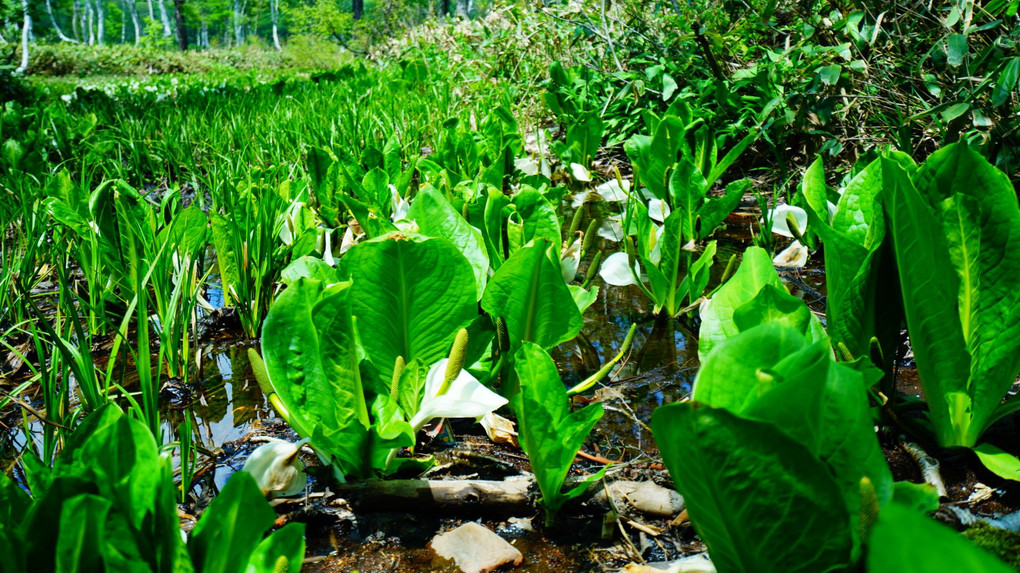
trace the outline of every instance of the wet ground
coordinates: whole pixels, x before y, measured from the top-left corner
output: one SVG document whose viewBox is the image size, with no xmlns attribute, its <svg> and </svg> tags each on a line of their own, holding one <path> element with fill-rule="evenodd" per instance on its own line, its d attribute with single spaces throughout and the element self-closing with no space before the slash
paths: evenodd
<svg viewBox="0 0 1020 573">
<path fill-rule="evenodd" d="M 669 561 L 704 549 L 689 523 L 669 524 L 666 520 L 606 521 L 604 510 L 573 510 L 558 527 L 546 529 L 536 508 L 525 506 L 511 515 L 444 515 L 427 512 L 377 512 L 314 501 L 328 499 L 328 481 L 312 479 L 311 500 L 280 505 L 281 520 L 296 519 L 308 522 L 308 558 L 305 571 L 455 571 L 452 563 L 437 559 L 427 545 L 431 538 L 468 520 L 478 520 L 516 546 L 526 557 L 520 571 L 614 571 L 630 561 Z M 594 372 L 617 353 L 632 322 L 638 325 L 631 353 L 611 377 L 578 402 L 600 401 L 606 414 L 582 449 L 586 456 L 574 465 L 575 475 L 597 471 L 607 459 L 618 463 L 611 472 L 619 479 L 652 480 L 670 486 L 647 425 L 656 407 L 688 397 L 697 369 L 696 319 L 668 320 L 650 315 L 651 304 L 637 287 L 608 287 L 597 280 L 600 290 L 597 302 L 586 313 L 582 334 L 552 353 L 565 384 L 570 386 Z M 272 412 L 254 378 L 245 352 L 254 342 L 237 340 L 237 324 L 228 311 L 207 316 L 200 360 L 192 365 L 188 383 L 166 380 L 161 391 L 167 441 L 175 439 L 174 430 L 186 416 L 191 419 L 196 447 L 202 454 L 188 504 L 181 507 L 182 514 L 197 515 L 258 444 L 259 436 L 294 437 L 293 432 Z M 491 443 L 477 426 L 459 422 L 452 425 L 454 439 L 448 443 L 436 440 L 422 447 L 435 455 L 441 470 L 430 476 L 434 479 L 499 479 L 528 472 L 527 458 L 516 445 Z M 1020 499 L 1006 494 L 1004 481 L 984 471 L 972 456 L 932 449 L 941 462 L 951 502 L 985 516 L 1020 508 Z M 781 273 L 789 288 L 824 318 L 824 275 L 819 257 L 805 269 Z M 740 253 L 749 242 L 747 226 L 756 219 L 745 205 L 743 214 L 732 218 L 729 229 L 719 234 L 719 253 L 714 271 L 717 282 L 731 253 Z M 0 435 L 0 459 L 8 469 L 39 426 L 20 427 L 20 415 L 12 408 L 0 419 L 9 429 Z M 882 434 L 882 442 L 896 479 L 920 481 L 920 472 L 893 435 Z M 1020 454 L 1015 417 L 995 425 L 987 439 L 1014 454 Z M 917 397 L 916 372 L 907 366 L 899 371 L 899 391 Z M 223 303 L 214 281 L 205 294 L 214 307 Z M 584 206 L 592 217 L 605 211 L 602 203 Z M 616 250 L 608 240 L 603 246 L 607 254 Z M 314 466 L 314 456 L 304 456 Z M 587 261 L 578 271 L 585 274 Z"/>
</svg>

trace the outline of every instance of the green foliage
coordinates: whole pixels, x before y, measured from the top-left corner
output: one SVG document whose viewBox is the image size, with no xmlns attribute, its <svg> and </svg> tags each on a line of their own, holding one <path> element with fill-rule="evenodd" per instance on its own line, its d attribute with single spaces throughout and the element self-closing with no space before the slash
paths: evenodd
<svg viewBox="0 0 1020 573">
<path fill-rule="evenodd" d="M 882 171 L 886 210 L 902 288 L 906 320 L 929 410 L 929 415 L 940 445 L 973 447 L 989 425 L 1013 409 L 999 404 L 1020 371 L 1016 314 L 1018 291 L 1013 287 L 1020 278 L 1020 267 L 1014 230 L 1020 223 L 1020 213 L 1013 188 L 1004 175 L 966 145 L 956 144 L 933 154 L 918 169 L 912 178 L 896 163 L 883 158 Z"/>
<path fill-rule="evenodd" d="M 31 497 L 5 476 L 0 476 L 0 494 L 6 514 L 0 529 L 0 543 L 5 555 L 0 571 L 78 571 L 122 570 L 131 567 L 154 571 L 194 571 L 216 573 L 248 571 L 273 572 L 281 562 L 287 571 L 298 571 L 304 555 L 303 524 L 290 524 L 262 540 L 265 531 L 273 526 L 275 515 L 260 493 L 251 476 L 242 472 L 234 475 L 198 522 L 186 547 L 180 533 L 169 460 L 159 456 L 152 435 L 144 425 L 122 414 L 116 406 L 108 405 L 87 417 L 72 435 L 51 468 L 34 459 L 25 462 Z"/>
<path fill-rule="evenodd" d="M 563 279 L 559 267 L 546 255 L 550 243 L 545 239 L 537 239 L 531 245 L 519 249 L 495 273 L 489 283 L 481 301 L 481 306 L 490 316 L 505 320 L 509 334 L 510 347 L 515 352 L 526 342 L 534 343 L 545 350 L 576 337 L 582 326 L 581 316 Z"/>
<path fill-rule="evenodd" d="M 766 570 L 780 563 L 789 571 L 825 571 L 842 569 L 851 563 L 850 517 L 837 485 L 829 476 L 825 464 L 813 456 L 805 447 L 770 423 L 743 419 L 725 410 L 698 403 L 662 406 L 653 415 L 652 428 L 664 460 L 678 490 L 684 496 L 689 514 L 700 536 L 705 542 L 719 572 Z"/>
<path fill-rule="evenodd" d="M 892 503 L 882 508 L 872 534 L 872 542 L 867 561 L 868 571 L 872 573 L 913 572 L 953 572 L 961 570 L 984 571 L 991 573 L 1005 573 L 1013 570 L 990 554 L 977 548 L 948 527 L 897 503 Z"/>
<path fill-rule="evenodd" d="M 757 247 L 751 247 L 745 250 L 742 263 L 733 276 L 715 292 L 706 310 L 701 313 L 702 323 L 699 335 L 699 357 L 704 361 L 719 343 L 747 329 L 738 324 L 737 313 L 742 309 L 752 310 L 759 304 L 756 300 L 767 287 L 782 289 L 782 284 L 767 252 Z M 808 312 L 805 321 L 796 320 L 802 335 L 807 335 L 810 342 L 827 338 L 820 321 Z M 788 300 L 789 295 L 783 291 L 778 298 Z M 803 316 L 803 312 L 794 310 L 794 314 Z"/>
<path fill-rule="evenodd" d="M 356 245 L 341 259 L 339 275 L 353 281 L 350 291 L 351 310 L 357 318 L 357 326 L 361 343 L 370 359 L 385 380 L 392 378 L 392 367 L 398 355 L 408 362 L 418 359 L 429 366 L 445 356 L 458 330 L 468 325 L 477 315 L 477 291 L 471 266 L 460 252 L 449 242 L 443 239 L 397 234 L 392 234 Z"/>
<path fill-rule="evenodd" d="M 283 405 L 287 422 L 304 438 L 310 438 L 313 446 L 337 471 L 338 479 L 365 478 L 386 470 L 391 450 L 414 445 L 414 435 L 411 427 L 397 409 L 394 398 L 387 395 L 376 396 L 370 409 L 361 371 L 362 360 L 352 312 L 353 292 L 350 282 L 331 284 L 303 277 L 282 293 L 268 314 L 263 330 L 262 342 L 268 386 L 276 393 Z"/>
<path fill-rule="evenodd" d="M 571 413 L 567 394 L 553 361 L 541 346 L 531 342 L 525 342 L 515 357 L 515 370 L 520 379 L 521 393 L 514 403 L 518 418 L 520 442 L 529 459 L 542 495 L 541 501 L 546 513 L 546 525 L 552 524 L 557 513 L 565 503 L 583 494 L 592 483 L 602 478 L 605 468 L 586 477 L 583 482 L 563 491 L 565 480 L 579 449 L 603 414 L 602 404 L 593 404 Z"/>
<path fill-rule="evenodd" d="M 824 241 L 828 297 L 826 303 L 826 315 L 829 334 L 835 346 L 842 345 L 853 356 L 869 356 L 890 375 L 902 324 L 898 278 L 895 274 L 890 234 L 886 232 L 883 199 L 882 159 L 875 159 L 852 178 L 840 195 L 835 213 L 830 216 L 827 205 L 828 197 L 821 160 L 816 160 L 806 172 L 802 188 L 809 220 L 809 228 Z M 912 169 L 912 161 L 903 153 L 891 153 L 888 158 Z M 872 339 L 877 340 L 882 354 L 880 360 L 872 355 Z"/>
</svg>

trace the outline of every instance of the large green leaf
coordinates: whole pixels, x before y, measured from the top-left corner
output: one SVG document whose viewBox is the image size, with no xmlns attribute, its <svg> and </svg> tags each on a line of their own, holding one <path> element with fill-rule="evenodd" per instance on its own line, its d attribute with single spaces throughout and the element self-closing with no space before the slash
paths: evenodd
<svg viewBox="0 0 1020 573">
<path fill-rule="evenodd" d="M 659 124 L 653 137 L 639 135 L 631 138 L 625 145 L 625 150 L 635 168 L 638 180 L 657 198 L 665 200 L 668 196 L 668 187 L 669 171 L 677 161 L 678 153 L 684 144 L 686 128 L 681 119 L 674 116 L 665 116 Z"/>
<path fill-rule="evenodd" d="M 969 571 L 987 573 L 1007 573 L 1013 570 L 996 558 L 971 544 L 957 533 L 911 508 L 895 503 L 883 506 L 872 532 L 867 562 L 868 573 L 955 573 L 961 571 Z"/>
<path fill-rule="evenodd" d="M 235 249 L 236 234 L 238 234 L 230 220 L 216 212 L 211 212 L 210 216 L 211 230 L 213 245 L 217 253 L 217 261 L 224 297 L 228 305 L 237 303 L 230 287 L 241 283 L 240 272 L 237 265 L 238 254 Z"/>
<path fill-rule="evenodd" d="M 952 399 L 951 394 L 966 396 L 970 362 L 957 309 L 960 280 L 949 259 L 941 224 L 900 166 L 887 159 L 882 159 L 888 227 L 891 232 L 903 297 L 905 315 L 921 381 L 930 407 L 929 415 L 935 427 L 940 444 L 945 446 L 968 445 L 967 428 L 956 426 L 953 421 L 969 417 L 965 411 L 953 410 L 963 401 Z"/>
<path fill-rule="evenodd" d="M 511 204 L 513 218 L 522 225 L 522 234 L 518 245 L 511 239 L 510 252 L 511 256 L 516 249 L 530 242 L 544 239 L 553 244 L 558 244 L 560 240 L 560 223 L 556 213 L 556 208 L 541 192 L 527 187 L 522 189 L 512 197 Z"/>
<path fill-rule="evenodd" d="M 872 338 L 877 337 L 886 358 L 883 369 L 890 370 L 902 322 L 901 301 L 898 278 L 892 261 L 891 240 L 888 236 L 882 206 L 883 173 L 881 160 L 875 160 L 854 176 L 841 195 L 830 225 L 825 199 L 824 175 L 820 161 L 816 161 L 805 175 L 804 192 L 814 194 L 815 198 L 807 208 L 810 228 L 826 243 L 825 254 L 827 291 L 826 310 L 828 333 L 834 345 L 842 344 L 854 356 L 870 355 Z M 905 164 L 901 154 L 890 154 L 889 158 Z M 819 212 L 812 205 L 819 205 Z"/>
<path fill-rule="evenodd" d="M 891 475 L 876 438 L 866 389 L 881 375 L 876 369 L 859 364 L 836 363 L 827 339 L 808 340 L 799 328 L 779 321 L 772 321 L 750 329 L 720 343 L 707 358 L 695 382 L 692 399 L 746 418 L 773 423 L 828 465 L 831 477 L 840 485 L 850 514 L 856 517 L 859 507 L 858 483 L 864 475 L 871 479 L 880 501 L 884 503 L 891 497 Z"/>
<path fill-rule="evenodd" d="M 570 402 L 554 362 L 540 346 L 526 341 L 515 357 L 515 368 L 521 383 L 521 399 L 516 402 L 521 446 L 528 455 L 542 496 L 541 502 L 547 510 L 547 524 L 563 504 L 583 493 L 591 482 L 600 478 L 604 469 L 566 492 L 561 491 L 565 480 L 579 449 L 603 414 L 602 404 L 592 404 L 574 412 L 570 412 Z"/>
<path fill-rule="evenodd" d="M 664 406 L 655 411 L 651 424 L 654 437 L 677 489 L 684 497 L 691 520 L 711 555 L 715 566 L 721 573 L 747 571 L 840 571 L 850 564 L 852 547 L 851 520 L 838 487 L 824 464 L 773 424 L 743 419 L 725 410 L 691 402 Z"/>
<path fill-rule="evenodd" d="M 482 308 L 494 318 L 502 318 L 506 321 L 512 349 L 519 349 L 523 341 L 534 342 L 546 350 L 575 337 L 583 325 L 582 318 L 564 281 L 559 267 L 545 255 L 550 243 L 545 240 L 538 240 L 532 245 L 521 249 L 503 264 L 490 280 L 481 302 Z"/>
<path fill-rule="evenodd" d="M 1015 380 L 1020 367 L 1020 290 L 1016 286 L 1020 281 L 1020 214 L 1015 191 L 1007 176 L 965 144 L 954 144 L 931 155 L 914 176 L 918 191 L 935 209 L 935 217 L 940 221 L 951 264 L 958 279 L 957 307 L 964 341 L 971 358 L 968 390 L 972 411 L 966 445 L 972 445 L 994 420 L 993 413 Z"/>
<path fill-rule="evenodd" d="M 254 478 L 246 472 L 236 472 L 212 502 L 191 533 L 188 549 L 197 573 L 239 573 L 245 570 L 251 556 L 262 540 L 264 532 L 272 526 L 275 519 L 275 513 L 264 500 Z"/>
<path fill-rule="evenodd" d="M 488 277 L 489 261 L 482 233 L 470 224 L 458 213 L 441 193 L 431 186 L 426 186 L 419 190 L 410 208 L 408 216 L 414 220 L 422 234 L 445 239 L 458 248 L 473 268 L 477 290 L 477 299 L 481 298 Z"/>
<path fill-rule="evenodd" d="M 361 343 L 371 361 L 386 380 L 392 377 L 393 366 L 398 355 L 408 362 L 417 359 L 429 365 L 446 356 L 457 331 L 468 324 L 477 315 L 475 278 L 471 265 L 456 247 L 444 239 L 394 233 L 353 246 L 341 260 L 340 274 L 353 280 L 351 295 L 352 312 L 357 318 L 357 327 Z"/>
<path fill-rule="evenodd" d="M 289 422 L 302 437 L 311 437 L 316 447 L 337 457 L 345 473 L 361 474 L 366 471 L 363 450 L 370 424 L 361 381 L 357 345 L 350 305 L 351 283 L 343 283 L 325 289 L 321 282 L 302 278 L 285 290 L 271 308 L 263 328 L 262 346 L 266 369 L 274 389 L 291 415 Z"/>
<path fill-rule="evenodd" d="M 692 399 L 719 408 L 723 408 L 740 415 L 758 399 L 780 382 L 772 371 L 777 363 L 799 351 L 806 344 L 803 334 L 783 324 L 765 324 L 721 341 L 703 361 L 692 390 Z"/>
<path fill-rule="evenodd" d="M 706 196 L 706 199 L 698 210 L 697 215 L 699 232 L 696 238 L 700 240 L 708 237 L 736 208 L 747 190 L 752 185 L 752 181 L 748 179 L 742 179 L 727 184 L 723 196 L 719 197 Z"/>
<path fill-rule="evenodd" d="M 786 316 L 787 312 L 775 306 L 787 304 L 789 296 L 782 296 L 785 290 L 767 251 L 758 247 L 750 247 L 745 250 L 742 263 L 734 275 L 716 291 L 707 308 L 701 314 L 702 322 L 699 334 L 698 346 L 699 358 L 704 361 L 714 347 L 724 340 L 760 323 L 785 316 L 784 321 L 805 326 L 804 333 L 813 341 L 826 338 L 825 332 L 819 320 L 809 313 L 806 317 L 800 308 L 804 305 L 785 306 L 794 316 Z M 775 289 L 744 310 L 744 319 L 739 325 L 734 317 L 737 309 L 755 300 L 767 285 Z"/>
<path fill-rule="evenodd" d="M 66 500 L 61 508 L 60 525 L 55 551 L 55 559 L 56 571 L 72 573 L 99 571 L 104 569 L 102 549 L 104 544 L 105 527 L 113 502 L 97 495 L 83 494 Z"/>
<path fill-rule="evenodd" d="M 765 250 L 757 247 L 750 247 L 745 250 L 741 264 L 732 277 L 716 291 L 707 308 L 701 313 L 702 323 L 699 334 L 698 347 L 699 359 L 704 360 L 715 345 L 730 336 L 740 331 L 733 321 L 733 313 L 735 309 L 754 298 L 764 285 L 769 284 L 781 287 L 781 281 L 773 265 L 771 258 Z"/>
</svg>

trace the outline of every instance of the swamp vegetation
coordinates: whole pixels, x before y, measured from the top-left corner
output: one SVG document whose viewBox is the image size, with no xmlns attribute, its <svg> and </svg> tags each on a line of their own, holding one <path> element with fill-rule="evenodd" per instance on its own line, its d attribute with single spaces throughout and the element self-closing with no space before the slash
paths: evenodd
<svg viewBox="0 0 1020 573">
<path fill-rule="evenodd" d="M 1020 205 L 1020 23 L 1017 0 L 915 2 L 618 2 L 341 4 L 269 2 L 253 16 L 204 1 L 172 4 L 230 36 L 229 16 L 252 40 L 182 51 L 135 26 L 135 46 L 78 45 L 31 10 L 0 5 L 4 39 L 35 20 L 34 66 L 13 66 L 30 43 L 1 42 L 0 175 L 0 571 L 454 571 L 469 566 L 437 556 L 432 537 L 473 520 L 517 546 L 521 570 L 676 571 L 1016 571 L 1020 520 Z M 125 26 L 139 2 L 118 2 Z"/>
</svg>

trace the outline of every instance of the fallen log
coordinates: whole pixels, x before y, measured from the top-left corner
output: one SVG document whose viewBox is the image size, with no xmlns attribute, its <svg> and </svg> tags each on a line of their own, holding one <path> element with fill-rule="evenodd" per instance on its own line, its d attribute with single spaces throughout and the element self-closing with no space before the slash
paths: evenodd
<svg viewBox="0 0 1020 573">
<path fill-rule="evenodd" d="M 331 493 L 323 498 L 324 505 L 348 505 L 357 511 L 391 511 L 431 513 L 495 513 L 508 515 L 532 512 L 535 508 L 539 493 L 533 478 L 521 476 L 502 480 L 374 480 L 341 484 L 331 487 Z M 685 509 L 682 497 L 672 489 L 660 486 L 650 481 L 617 480 L 609 483 L 607 487 L 596 483 L 587 493 L 568 504 L 567 509 L 576 509 L 586 503 L 591 507 L 629 512 L 660 518 L 671 518 Z M 304 497 L 277 500 L 277 504 L 287 508 L 304 503 Z M 567 480 L 566 488 L 580 482 L 580 478 Z"/>
</svg>

